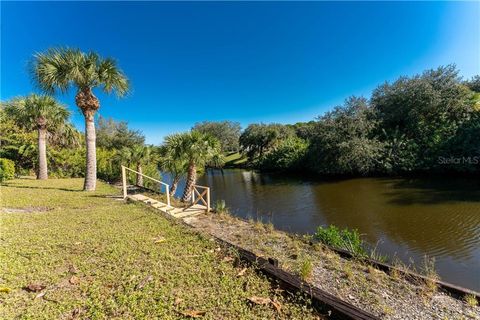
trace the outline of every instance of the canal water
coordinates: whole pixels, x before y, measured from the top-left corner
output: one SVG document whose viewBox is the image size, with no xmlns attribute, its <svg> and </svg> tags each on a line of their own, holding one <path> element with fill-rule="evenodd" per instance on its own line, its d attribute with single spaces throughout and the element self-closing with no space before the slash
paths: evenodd
<svg viewBox="0 0 480 320">
<path fill-rule="evenodd" d="M 414 262 L 418 268 L 426 255 L 435 258 L 436 269 L 442 280 L 475 290 L 480 292 L 480 181 L 476 179 L 436 179 L 424 178 L 418 179 L 396 178 L 361 178 L 333 181 L 322 181 L 260 173 L 253 171 L 236 169 L 209 170 L 198 179 L 198 184 L 211 187 L 212 203 L 218 200 L 225 200 L 227 206 L 234 215 L 244 218 L 260 219 L 265 222 L 272 222 L 276 228 L 298 234 L 313 234 L 318 226 L 332 224 L 344 228 L 357 229 L 372 246 L 376 245 L 379 252 L 390 257 L 396 256 L 407 263 Z M 184 186 L 179 186 L 181 192 Z"/>
</svg>

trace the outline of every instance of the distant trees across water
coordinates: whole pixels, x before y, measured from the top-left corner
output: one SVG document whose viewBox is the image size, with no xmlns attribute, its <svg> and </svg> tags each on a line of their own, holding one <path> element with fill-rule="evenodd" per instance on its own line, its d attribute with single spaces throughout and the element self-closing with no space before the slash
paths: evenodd
<svg viewBox="0 0 480 320">
<path fill-rule="evenodd" d="M 260 169 L 274 171 L 308 171 L 323 175 L 382 175 L 403 174 L 416 172 L 480 173 L 480 75 L 468 81 L 462 81 L 454 65 L 434 69 L 412 77 L 401 77 L 393 83 L 385 83 L 377 87 L 369 100 L 362 97 L 350 97 L 341 105 L 310 122 L 291 125 L 271 124 L 251 124 L 244 130 L 239 139 L 241 151 L 246 155 L 251 166 Z"/>
<path fill-rule="evenodd" d="M 128 165 L 152 177 L 159 177 L 159 170 L 171 172 L 177 184 L 182 176 L 194 185 L 197 171 L 201 172 L 205 166 L 221 167 L 232 153 L 239 152 L 247 159 L 247 166 L 267 171 L 294 172 L 307 172 L 325 176 L 399 175 L 414 173 L 442 173 L 467 174 L 480 173 L 480 75 L 464 82 L 459 76 L 456 68 L 450 65 L 409 77 L 400 77 L 397 81 L 380 85 L 373 92 L 370 99 L 362 97 L 350 97 L 344 103 L 312 121 L 293 124 L 251 124 L 242 131 L 239 123 L 230 121 L 196 123 L 191 131 L 167 137 L 161 146 L 146 146 L 144 135 L 139 131 L 130 129 L 126 122 L 97 117 L 95 122 L 96 138 L 96 165 L 99 178 L 108 181 L 118 181 L 120 177 L 120 164 Z M 36 103 L 32 113 L 21 112 L 18 101 L 30 101 L 22 97 L 0 104 L 0 158 L 13 160 L 17 174 L 41 173 L 48 164 L 48 174 L 57 177 L 85 177 L 85 160 L 86 146 L 85 137 L 70 124 L 67 110 L 59 121 L 53 121 L 55 112 Z M 42 119 L 51 119 L 44 127 Z M 76 139 L 65 139 L 68 134 Z M 183 194 L 187 199 L 188 191 Z"/>
</svg>

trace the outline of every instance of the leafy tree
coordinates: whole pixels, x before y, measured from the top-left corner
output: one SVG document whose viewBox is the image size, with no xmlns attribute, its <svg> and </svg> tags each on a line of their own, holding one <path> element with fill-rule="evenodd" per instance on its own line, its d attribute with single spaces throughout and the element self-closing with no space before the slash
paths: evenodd
<svg viewBox="0 0 480 320">
<path fill-rule="evenodd" d="M 96 125 L 96 129 L 97 147 L 109 149 L 121 149 L 125 147 L 131 148 L 138 145 L 143 145 L 145 141 L 145 138 L 141 132 L 137 130 L 133 130 L 128 128 L 127 122 L 121 121 L 122 122 L 117 122 L 110 118 L 106 119 L 99 115 Z"/>
<path fill-rule="evenodd" d="M 296 136 L 305 140 L 308 140 L 312 138 L 314 134 L 316 124 L 314 120 L 307 122 L 300 122 L 293 124 L 295 125 L 290 125 L 295 131 Z"/>
<path fill-rule="evenodd" d="M 375 170 L 377 160 L 381 154 L 382 144 L 372 135 L 376 126 L 373 115 L 373 111 L 368 105 L 367 100 L 363 98 L 351 97 L 345 101 L 345 105 L 336 107 L 333 111 L 328 112 L 318 120 L 308 153 L 309 157 L 310 167 L 316 172 L 321 174 L 336 175 L 345 174 L 350 175 L 354 175 L 358 174 L 365 175 Z"/>
<path fill-rule="evenodd" d="M 386 83 L 373 91 L 371 103 L 379 122 L 379 130 L 387 134 L 382 137 L 402 136 L 411 146 L 411 150 L 415 155 L 414 167 L 407 169 L 414 170 L 428 170 L 433 167 L 445 141 L 456 135 L 458 128 L 472 117 L 472 114 L 476 112 L 473 106 L 475 93 L 462 84 L 455 66 L 451 65 L 433 70 L 428 70 L 421 74 L 410 78 L 402 77 L 392 84 Z"/>
<path fill-rule="evenodd" d="M 305 140 L 297 137 L 290 137 L 281 141 L 276 149 L 266 155 L 264 159 L 261 159 L 260 168 L 264 170 L 279 171 L 302 171 L 302 164 L 306 155 L 308 144 Z"/>
<path fill-rule="evenodd" d="M 35 132 L 26 130 L 18 125 L 14 119 L 6 113 L 5 109 L 8 103 L 2 102 L 0 106 L 0 157 L 10 159 L 15 162 L 17 172 L 21 174 L 29 174 L 29 170 L 36 167 L 36 162 L 35 157 L 37 153 L 36 148 L 36 144 L 38 141 Z"/>
<path fill-rule="evenodd" d="M 65 93 L 72 86 L 77 89 L 75 101 L 85 117 L 86 164 L 84 190 L 90 191 L 95 190 L 97 173 L 96 152 L 96 140 L 94 120 L 94 116 L 100 106 L 99 101 L 93 92 L 94 88 L 100 87 L 106 93 L 116 92 L 118 96 L 123 96 L 128 92 L 129 84 L 125 75 L 117 66 L 116 62 L 110 58 L 103 59 L 95 52 L 84 53 L 77 49 L 63 48 L 52 48 L 43 53 L 36 54 L 32 63 L 32 77 L 42 90 L 48 93 L 53 93 L 57 90 Z"/>
<path fill-rule="evenodd" d="M 399 132 L 398 127 L 396 130 L 388 133 L 383 129 L 379 139 L 383 139 L 384 145 L 383 155 L 379 159 L 380 164 L 379 168 L 379 172 L 389 174 L 412 172 L 416 165 L 416 154 L 418 147 L 413 139 L 407 138 L 405 134 Z"/>
<path fill-rule="evenodd" d="M 47 158 L 47 151 L 46 147 L 48 134 L 52 139 L 55 135 L 63 137 L 69 136 L 74 137 L 75 130 L 68 122 L 70 113 L 65 106 L 59 103 L 53 98 L 49 96 L 33 94 L 27 97 L 17 98 L 7 103 L 5 110 L 7 114 L 13 118 L 18 124 L 26 130 L 37 130 L 38 143 L 37 147 L 38 153 L 38 166 L 37 179 L 48 179 Z"/>
<path fill-rule="evenodd" d="M 196 123 L 192 130 L 201 132 L 205 134 L 208 134 L 214 137 L 220 141 L 222 150 L 224 152 L 237 152 L 239 149 L 239 139 L 241 131 L 240 123 L 237 122 L 227 121 L 214 122 L 210 121 L 205 121 L 200 123 Z"/>
<path fill-rule="evenodd" d="M 475 92 L 480 93 L 480 75 L 476 75 L 469 80 L 467 81 L 465 81 L 465 85 L 471 90 Z"/>
<path fill-rule="evenodd" d="M 295 135 L 294 130 L 287 126 L 279 124 L 250 124 L 241 135 L 239 140 L 242 151 L 246 153 L 250 161 L 254 160 L 257 157 L 261 159 L 267 153 L 274 149 L 278 144 L 282 140 Z"/>
<path fill-rule="evenodd" d="M 187 165 L 187 174 L 186 185 L 182 197 L 182 201 L 186 202 L 190 199 L 193 187 L 196 181 L 197 171 L 203 167 L 221 152 L 221 146 L 219 141 L 215 138 L 209 135 L 196 131 L 189 132 L 167 136 L 165 139 L 164 147 L 166 151 L 167 157 L 170 157 L 176 161 L 184 161 Z"/>
<path fill-rule="evenodd" d="M 480 112 L 476 112 L 469 120 L 463 123 L 458 129 L 455 135 L 446 140 L 441 146 L 435 169 L 443 171 L 447 170 L 452 171 L 466 173 L 474 173 L 479 171 L 480 163 Z M 453 159 L 459 159 L 449 163 L 444 159 Z"/>
</svg>

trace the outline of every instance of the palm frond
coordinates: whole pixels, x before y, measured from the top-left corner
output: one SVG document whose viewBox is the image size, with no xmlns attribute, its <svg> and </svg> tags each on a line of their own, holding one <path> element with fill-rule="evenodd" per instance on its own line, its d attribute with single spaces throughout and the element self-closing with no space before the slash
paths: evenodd
<svg viewBox="0 0 480 320">
<path fill-rule="evenodd" d="M 38 119 L 42 118 L 46 120 L 45 126 L 49 131 L 53 131 L 67 123 L 71 113 L 66 107 L 66 106 L 56 101 L 52 96 L 32 94 L 26 97 L 17 97 L 6 103 L 6 107 L 5 111 L 15 120 L 17 124 L 29 130 L 34 129 L 38 124 Z"/>
<path fill-rule="evenodd" d="M 110 58 L 106 58 L 99 63 L 98 67 L 98 71 L 99 83 L 103 85 L 103 90 L 108 93 L 115 91 L 119 97 L 123 96 L 128 93 L 129 87 L 129 82 L 122 70 L 117 67 L 116 61 Z"/>
<path fill-rule="evenodd" d="M 85 53 L 77 49 L 65 47 L 52 48 L 42 53 L 36 53 L 30 64 L 30 72 L 33 80 L 38 87 L 47 93 L 52 94 L 58 91 L 65 93 L 71 86 L 75 86 L 81 90 L 88 88 L 90 89 L 99 86 L 107 93 L 115 92 L 120 97 L 128 93 L 129 87 L 129 82 L 123 71 L 119 68 L 114 60 L 110 58 L 103 59 L 97 53 L 92 51 Z"/>
</svg>

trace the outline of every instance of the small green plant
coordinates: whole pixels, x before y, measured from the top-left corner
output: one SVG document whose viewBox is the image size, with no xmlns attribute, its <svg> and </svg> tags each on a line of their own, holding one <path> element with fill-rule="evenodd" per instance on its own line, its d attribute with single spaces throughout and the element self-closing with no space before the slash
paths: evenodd
<svg viewBox="0 0 480 320">
<path fill-rule="evenodd" d="M 313 269 L 313 265 L 312 261 L 308 258 L 304 258 L 300 264 L 299 271 L 299 276 L 300 276 L 302 280 L 306 281 L 307 280 L 311 277 Z"/>
<path fill-rule="evenodd" d="M 331 225 L 327 227 L 319 226 L 315 234 L 315 238 L 321 242 L 327 245 L 341 249 L 347 250 L 356 256 L 365 256 L 366 252 L 364 248 L 364 244 L 357 230 L 350 230 L 346 229 L 340 230 L 337 226 Z"/>
<path fill-rule="evenodd" d="M 343 268 L 344 276 L 345 278 L 349 280 L 353 280 L 354 279 L 354 275 L 352 267 L 348 264 L 345 264 Z"/>
<path fill-rule="evenodd" d="M 222 214 L 227 213 L 228 209 L 227 210 L 225 200 L 217 200 L 215 206 L 215 211 L 220 214 Z"/>
<path fill-rule="evenodd" d="M 421 271 L 426 277 L 425 282 L 425 284 L 427 288 L 430 292 L 435 292 L 437 289 L 437 280 L 439 280 L 439 277 L 435 269 L 435 258 L 429 258 L 425 255 L 422 266 Z"/>
<path fill-rule="evenodd" d="M 394 313 L 394 311 L 390 306 L 384 305 L 382 308 L 383 314 L 388 315 L 390 315 Z"/>
<path fill-rule="evenodd" d="M 274 230 L 274 226 L 272 222 L 269 222 L 265 224 L 265 229 L 269 232 L 273 232 Z"/>
<path fill-rule="evenodd" d="M 378 261 L 384 263 L 386 263 L 388 259 L 388 255 L 384 255 L 378 252 L 377 247 L 378 249 L 378 241 L 377 243 L 374 247 L 369 249 L 368 257 L 373 260 Z"/>
<path fill-rule="evenodd" d="M 253 226 L 255 230 L 259 231 L 263 231 L 264 229 L 264 225 L 262 221 L 260 220 L 255 220 Z"/>
<path fill-rule="evenodd" d="M 469 306 L 474 307 L 478 306 L 478 301 L 475 295 L 473 294 L 466 294 L 464 298 L 465 301 Z"/>
<path fill-rule="evenodd" d="M 13 161 L 9 159 L 4 158 L 0 158 L 0 182 L 2 182 L 8 180 L 13 179 L 15 175 L 15 165 Z"/>
</svg>

